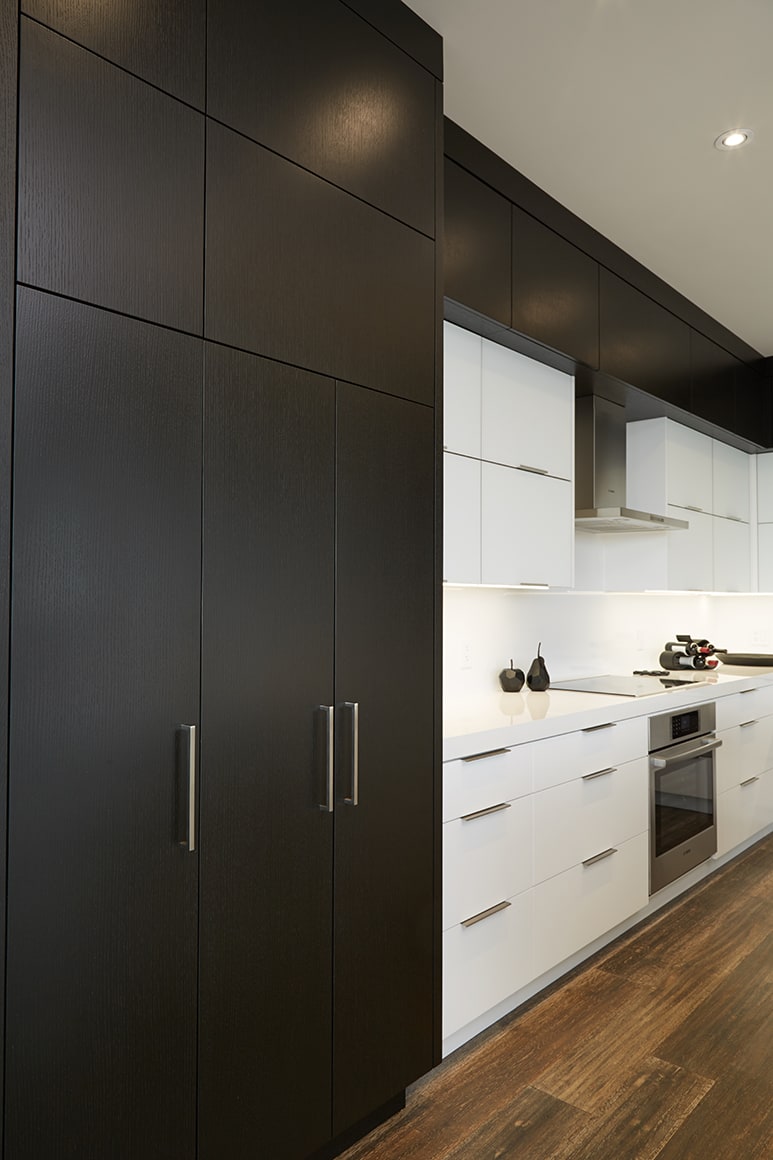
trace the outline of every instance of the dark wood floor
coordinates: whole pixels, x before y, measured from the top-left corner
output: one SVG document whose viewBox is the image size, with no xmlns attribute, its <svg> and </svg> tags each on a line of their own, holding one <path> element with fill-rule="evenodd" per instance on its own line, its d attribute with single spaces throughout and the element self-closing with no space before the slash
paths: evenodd
<svg viewBox="0 0 773 1160">
<path fill-rule="evenodd" d="M 406 1109 L 344 1154 L 345 1160 L 490 1160 L 503 1157 L 536 1160 L 773 1160 L 773 840 L 771 835 L 669 908 L 610 946 L 544 998 L 505 1019 L 453 1055 L 409 1092 Z"/>
</svg>

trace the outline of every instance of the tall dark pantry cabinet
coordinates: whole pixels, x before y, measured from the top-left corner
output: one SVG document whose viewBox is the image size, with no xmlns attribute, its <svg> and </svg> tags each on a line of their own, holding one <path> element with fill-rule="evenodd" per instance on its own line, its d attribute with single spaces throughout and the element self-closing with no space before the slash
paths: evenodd
<svg viewBox="0 0 773 1160">
<path fill-rule="evenodd" d="M 441 108 L 440 40 L 398 0 L 332 0 L 276 5 L 234 0 L 115 0 L 114 4 L 0 0 L 3 106 L 0 140 L 0 398 L 6 419 L 0 439 L 0 546 L 6 549 L 0 599 L 9 623 L 8 710 L 7 876 L 3 1160 L 301 1160 L 329 1155 L 400 1105 L 405 1087 L 439 1060 L 437 476 L 440 288 L 437 247 Z"/>
</svg>

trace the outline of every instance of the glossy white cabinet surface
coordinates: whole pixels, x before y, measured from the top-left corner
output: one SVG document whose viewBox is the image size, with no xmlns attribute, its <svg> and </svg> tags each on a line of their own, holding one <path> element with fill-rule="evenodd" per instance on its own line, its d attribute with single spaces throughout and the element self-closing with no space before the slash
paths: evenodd
<svg viewBox="0 0 773 1160">
<path fill-rule="evenodd" d="M 444 581 L 461 584 L 481 582 L 481 464 L 479 460 L 444 452 L 444 560 L 443 577 Z"/>
<path fill-rule="evenodd" d="M 760 523 L 758 529 L 758 586 L 760 592 L 773 592 L 773 523 Z"/>
<path fill-rule="evenodd" d="M 647 754 L 648 750 L 647 720 L 644 716 L 617 721 L 612 714 L 608 722 L 547 739 L 533 745 L 534 790 L 538 791 L 585 776 L 591 775 L 611 766 L 617 766 Z"/>
<path fill-rule="evenodd" d="M 748 523 L 718 516 L 713 516 L 713 589 L 722 592 L 749 592 L 751 588 L 751 529 Z"/>
<path fill-rule="evenodd" d="M 450 323 L 444 322 L 444 449 L 479 458 L 481 457 L 481 356 L 482 338 Z"/>
<path fill-rule="evenodd" d="M 571 376 L 484 339 L 482 350 L 482 459 L 515 467 L 524 466 L 571 481 L 573 473 L 574 438 L 574 381 Z"/>
<path fill-rule="evenodd" d="M 769 769 L 760 774 L 749 776 L 735 786 L 719 794 L 717 813 L 718 856 L 730 852 L 733 848 L 759 832 L 773 822 L 773 769 Z"/>
<path fill-rule="evenodd" d="M 701 433 L 666 419 L 666 437 L 667 503 L 686 508 L 696 508 L 710 514 L 713 510 L 713 474 L 712 439 Z"/>
<path fill-rule="evenodd" d="M 773 716 L 754 718 L 719 734 L 722 744 L 716 755 L 716 780 L 717 790 L 720 794 L 751 777 L 773 768 Z"/>
<path fill-rule="evenodd" d="M 482 466 L 481 501 L 481 574 L 483 583 L 509 585 L 529 584 L 570 587 L 573 579 L 574 511 L 572 485 L 566 481 L 485 462 Z"/>
<path fill-rule="evenodd" d="M 713 474 L 713 514 L 738 520 L 748 523 L 750 516 L 750 455 L 718 440 L 712 440 Z"/>
<path fill-rule="evenodd" d="M 481 753 L 471 752 L 469 756 L 443 763 L 443 821 L 449 821 L 530 794 L 533 783 L 532 769 L 533 747 L 527 744 L 501 750 L 485 751 Z"/>
<path fill-rule="evenodd" d="M 527 797 L 490 807 L 490 812 L 482 812 L 446 822 L 443 829 L 443 929 L 464 921 L 508 898 L 527 890 L 532 883 L 533 830 L 531 797 Z"/>
<path fill-rule="evenodd" d="M 670 589 L 710 591 L 715 589 L 713 572 L 714 560 L 713 538 L 714 522 L 712 515 L 667 505 L 666 515 L 679 519 L 688 519 L 689 530 L 668 533 L 667 547 L 668 569 L 666 587 Z"/>
<path fill-rule="evenodd" d="M 443 1038 L 447 1037 L 527 984 L 534 976 L 532 949 L 533 945 L 533 892 L 529 890 L 508 900 L 504 908 L 467 927 L 458 924 L 445 931 L 443 936 Z"/>
<path fill-rule="evenodd" d="M 773 452 L 756 455 L 757 475 L 757 493 L 758 519 L 761 524 L 773 523 Z"/>
</svg>

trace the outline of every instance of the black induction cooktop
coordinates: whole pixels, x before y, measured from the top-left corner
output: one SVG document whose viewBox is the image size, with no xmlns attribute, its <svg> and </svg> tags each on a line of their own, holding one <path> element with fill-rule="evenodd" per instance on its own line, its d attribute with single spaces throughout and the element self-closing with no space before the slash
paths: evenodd
<svg viewBox="0 0 773 1160">
<path fill-rule="evenodd" d="M 664 676 L 642 675 L 604 675 L 551 683 L 550 689 L 632 697 L 639 697 L 651 695 L 688 685 L 699 685 L 711 683 L 707 673 L 697 672 L 691 675 L 675 673 Z"/>
</svg>

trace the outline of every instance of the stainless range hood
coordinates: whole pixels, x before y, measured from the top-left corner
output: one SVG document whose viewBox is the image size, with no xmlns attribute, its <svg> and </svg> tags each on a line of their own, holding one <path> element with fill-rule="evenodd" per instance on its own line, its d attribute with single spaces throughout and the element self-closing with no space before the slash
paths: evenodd
<svg viewBox="0 0 773 1160">
<path fill-rule="evenodd" d="M 688 529 L 687 521 L 626 508 L 626 431 L 624 406 L 598 395 L 588 395 L 575 399 L 575 496 L 576 502 L 575 525 L 577 530 L 592 532 L 658 532 Z"/>
</svg>

